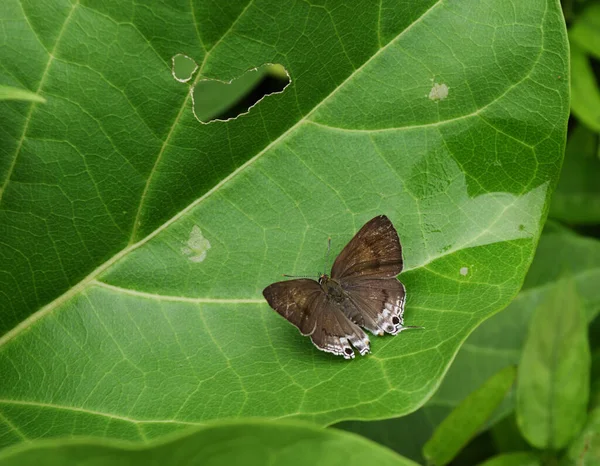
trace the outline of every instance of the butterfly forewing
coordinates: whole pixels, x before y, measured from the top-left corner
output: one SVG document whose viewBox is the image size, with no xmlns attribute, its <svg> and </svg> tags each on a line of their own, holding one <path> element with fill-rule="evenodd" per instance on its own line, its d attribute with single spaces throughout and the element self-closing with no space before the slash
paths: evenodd
<svg viewBox="0 0 600 466">
<path fill-rule="evenodd" d="M 294 279 L 296 280 L 283 281 L 275 283 L 264 289 L 263 294 L 269 305 L 281 315 L 297 327 L 303 335 L 310 335 L 314 332 L 316 324 L 317 303 L 316 300 L 323 300 L 324 294 L 320 286 L 316 281 L 308 279 Z"/>
<path fill-rule="evenodd" d="M 365 224 L 341 252 L 334 262 L 331 273 L 332 278 L 339 279 L 350 277 L 365 277 L 388 278 L 397 276 L 402 270 L 403 263 L 401 246 L 398 235 L 392 223 L 387 217 L 382 215 L 374 218 Z"/>
</svg>

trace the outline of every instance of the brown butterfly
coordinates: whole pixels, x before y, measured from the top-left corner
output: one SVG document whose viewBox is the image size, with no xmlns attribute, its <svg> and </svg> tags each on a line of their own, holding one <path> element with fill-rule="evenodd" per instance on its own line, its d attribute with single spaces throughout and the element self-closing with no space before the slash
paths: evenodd
<svg viewBox="0 0 600 466">
<path fill-rule="evenodd" d="M 367 222 L 341 252 L 334 262 L 330 276 L 324 273 L 319 276 L 317 281 L 305 278 L 277 282 L 264 289 L 263 294 L 270 306 L 299 329 L 303 335 L 309 336 L 318 349 L 349 359 L 356 357 L 352 345 L 362 356 L 370 352 L 370 340 L 361 327 L 378 336 L 387 333 L 395 335 L 405 329 L 422 327 L 403 326 L 403 317 L 406 294 L 404 285 L 395 278 L 403 269 L 402 250 L 397 232 L 389 219 L 382 214 Z"/>
</svg>

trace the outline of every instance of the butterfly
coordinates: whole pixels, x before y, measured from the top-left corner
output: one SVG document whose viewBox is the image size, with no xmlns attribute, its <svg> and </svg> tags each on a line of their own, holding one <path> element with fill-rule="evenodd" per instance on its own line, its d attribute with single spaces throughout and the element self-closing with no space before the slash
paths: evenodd
<svg viewBox="0 0 600 466">
<path fill-rule="evenodd" d="M 402 250 L 398 234 L 391 221 L 383 214 L 366 223 L 340 253 L 334 262 L 330 275 L 323 273 L 315 280 L 305 278 L 276 282 L 264 289 L 263 294 L 269 305 L 282 316 L 298 328 L 302 335 L 309 336 L 318 349 L 351 359 L 355 357 L 354 347 L 362 356 L 370 352 L 370 341 L 363 328 L 376 335 L 387 333 L 395 335 L 406 329 L 422 327 L 404 326 L 403 318 L 406 295 L 405 287 L 396 277 L 403 269 Z"/>
</svg>

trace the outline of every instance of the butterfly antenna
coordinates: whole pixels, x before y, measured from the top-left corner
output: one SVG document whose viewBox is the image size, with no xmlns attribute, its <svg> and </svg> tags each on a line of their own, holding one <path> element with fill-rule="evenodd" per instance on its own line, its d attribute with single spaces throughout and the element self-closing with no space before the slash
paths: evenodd
<svg viewBox="0 0 600 466">
<path fill-rule="evenodd" d="M 425 327 L 419 326 L 402 326 L 400 329 L 400 331 L 407 329 L 425 329 Z"/>
<path fill-rule="evenodd" d="M 327 267 L 329 259 L 329 255 L 331 248 L 331 237 L 328 238 L 328 243 L 327 250 L 325 258 L 324 270 L 323 273 L 327 273 L 328 268 Z"/>
<path fill-rule="evenodd" d="M 283 274 L 284 277 L 291 278 L 315 278 L 312 276 L 297 276 L 285 274 Z"/>
</svg>

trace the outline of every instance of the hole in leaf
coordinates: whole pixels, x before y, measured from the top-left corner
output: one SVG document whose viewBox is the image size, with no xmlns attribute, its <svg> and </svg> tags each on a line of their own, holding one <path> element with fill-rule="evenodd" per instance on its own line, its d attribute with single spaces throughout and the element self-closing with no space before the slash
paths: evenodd
<svg viewBox="0 0 600 466">
<path fill-rule="evenodd" d="M 192 77 L 198 68 L 197 63 L 191 58 L 182 54 L 178 54 L 172 57 L 172 72 L 173 76 L 177 81 L 184 82 L 188 82 Z"/>
<path fill-rule="evenodd" d="M 196 118 L 203 123 L 208 123 L 216 120 L 223 121 L 235 118 L 246 113 L 262 99 L 272 94 L 281 93 L 290 82 L 289 75 L 283 66 L 268 64 L 248 71 L 238 78 L 228 82 L 213 80 L 203 80 L 198 82 L 193 91 L 194 111 Z"/>
</svg>

